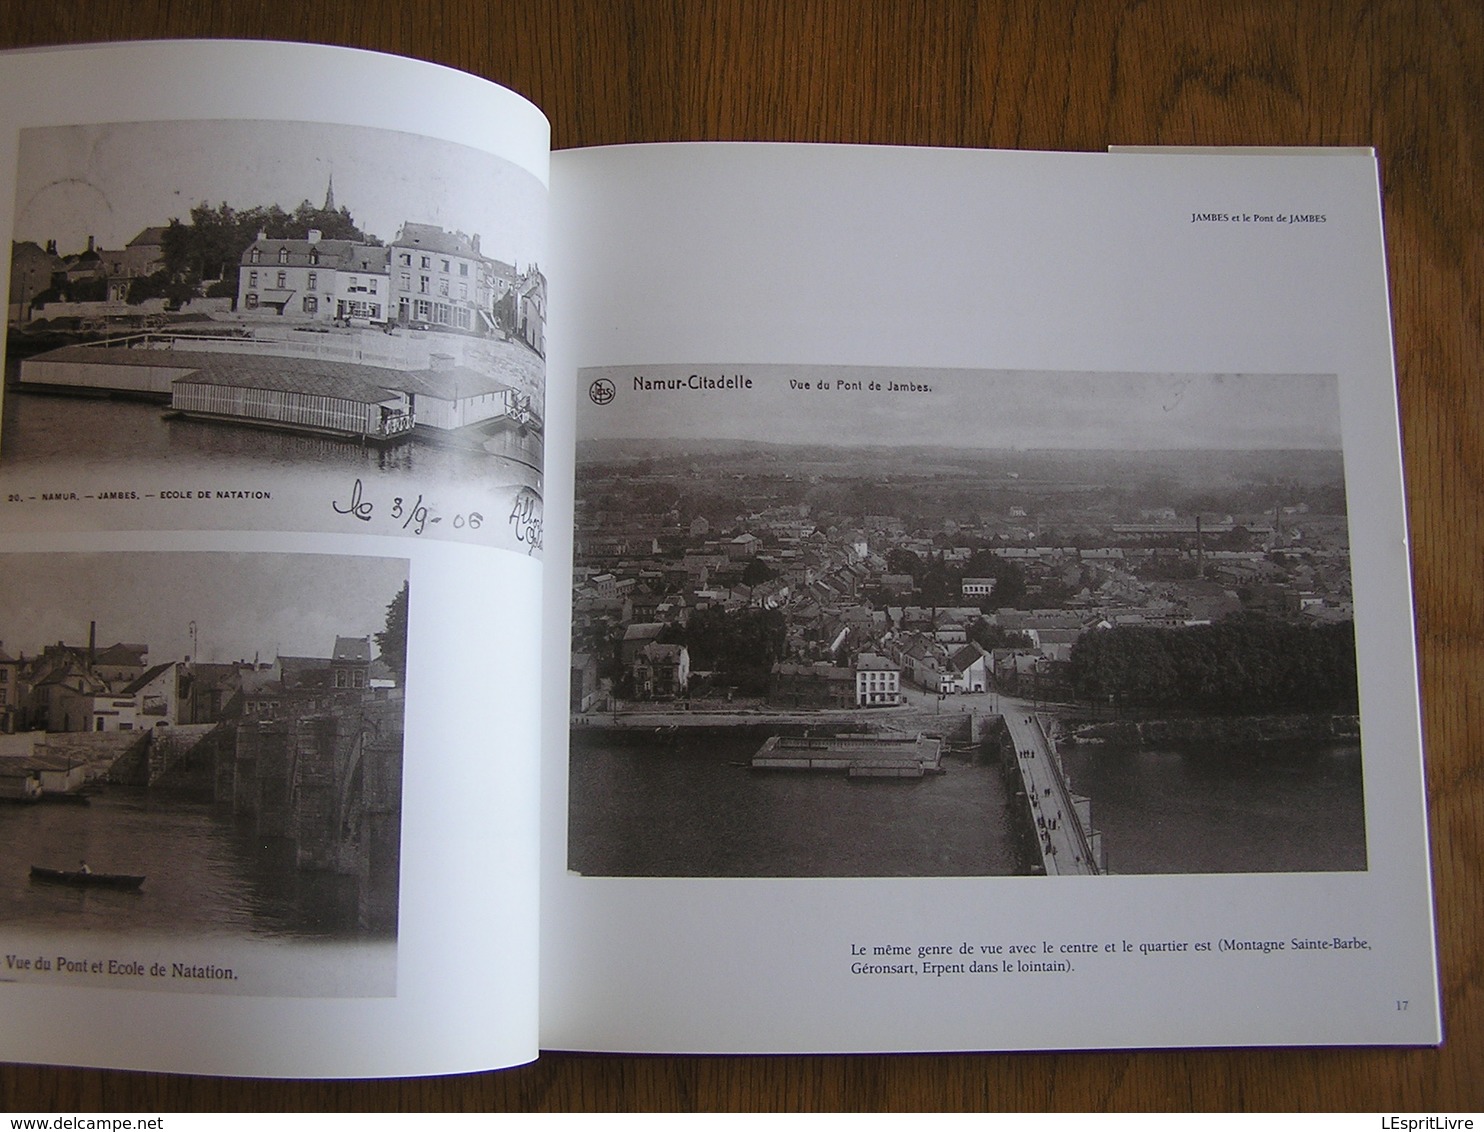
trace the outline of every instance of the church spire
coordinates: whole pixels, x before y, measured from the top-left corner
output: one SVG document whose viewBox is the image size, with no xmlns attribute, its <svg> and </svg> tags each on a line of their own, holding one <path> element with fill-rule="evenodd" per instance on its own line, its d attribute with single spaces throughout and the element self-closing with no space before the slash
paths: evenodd
<svg viewBox="0 0 1484 1132">
<path fill-rule="evenodd" d="M 333 172 L 330 172 L 325 201 L 323 207 L 323 211 L 332 212 L 336 210 L 333 186 Z"/>
</svg>

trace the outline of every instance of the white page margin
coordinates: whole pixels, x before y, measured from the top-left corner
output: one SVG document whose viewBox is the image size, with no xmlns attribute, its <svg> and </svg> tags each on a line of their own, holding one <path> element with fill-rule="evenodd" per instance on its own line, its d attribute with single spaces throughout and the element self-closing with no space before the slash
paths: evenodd
<svg viewBox="0 0 1484 1132">
<path fill-rule="evenodd" d="M 9 985 L 0 998 L 0 1056 L 12 1060 L 229 1075 L 301 1077 L 397 1076 L 472 1071 L 528 1061 L 535 1056 L 537 932 L 537 679 L 539 564 L 511 553 L 405 540 L 225 532 L 208 534 L 6 535 L 5 550 L 240 550 L 404 556 L 429 577 L 422 605 L 456 611 L 436 630 L 413 615 L 413 648 L 424 642 L 416 676 L 429 694 L 409 706 L 396 998 L 375 999 L 223 997 Z M 78 123 L 221 120 L 316 122 L 406 131 L 491 152 L 547 183 L 549 125 L 537 109 L 515 93 L 458 71 L 395 56 L 317 45 L 236 41 L 175 41 L 37 49 L 6 54 L 0 77 L 6 116 L 0 147 L 0 239 L 9 259 L 19 129 Z M 442 769 L 424 761 L 432 755 L 448 760 Z M 182 217 L 196 201 L 178 203 Z"/>
<path fill-rule="evenodd" d="M 570 328 L 554 374 L 600 365 L 808 363 L 1082 371 L 1336 373 L 1340 379 L 1361 681 L 1369 869 L 1366 873 L 1040 880 L 715 880 L 582 878 L 566 873 L 566 771 L 562 745 L 566 675 L 559 657 L 549 655 L 543 853 L 543 1047 L 697 1052 L 844 1051 L 1373 1042 L 1426 1043 L 1440 1040 L 1409 582 L 1390 334 L 1374 162 L 1363 154 L 1310 158 L 1007 154 L 852 147 L 720 146 L 620 147 L 554 155 L 554 211 Z M 981 996 L 960 978 L 947 989 L 843 975 L 850 943 L 1003 937 L 1026 924 L 1049 939 L 1088 935 L 1136 939 L 1214 935 L 1234 914 L 1244 936 L 1304 931 L 1297 919 L 1316 908 L 1363 928 L 1377 949 L 1363 964 L 1265 972 L 1239 963 L 1079 982 L 1076 1002 L 1018 989 Z M 1326 212 L 1323 230 L 1257 232 L 1192 225 L 1190 212 L 1243 207 Z M 546 621 L 549 640 L 561 639 L 569 614 L 553 573 Z M 1264 191 L 1303 185 L 1305 201 L 1272 202 Z M 553 516 L 549 562 L 571 553 Z M 887 291 L 896 317 L 877 318 Z M 1230 269 L 1219 279 L 1206 267 L 1214 258 Z"/>
</svg>

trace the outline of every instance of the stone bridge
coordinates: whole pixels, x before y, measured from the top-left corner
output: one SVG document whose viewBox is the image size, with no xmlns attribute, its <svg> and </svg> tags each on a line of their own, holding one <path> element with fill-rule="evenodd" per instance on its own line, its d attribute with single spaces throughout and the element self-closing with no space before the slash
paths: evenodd
<svg viewBox="0 0 1484 1132">
<path fill-rule="evenodd" d="M 209 790 L 214 771 L 212 760 L 213 746 L 205 740 L 223 726 L 218 723 L 184 724 L 151 730 L 147 753 L 145 782 L 147 786 L 196 785 Z"/>
</svg>

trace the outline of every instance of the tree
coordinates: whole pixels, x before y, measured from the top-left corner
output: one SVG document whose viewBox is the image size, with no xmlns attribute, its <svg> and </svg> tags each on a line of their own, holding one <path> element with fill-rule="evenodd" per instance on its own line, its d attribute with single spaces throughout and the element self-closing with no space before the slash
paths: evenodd
<svg viewBox="0 0 1484 1132">
<path fill-rule="evenodd" d="M 1245 527 L 1239 525 L 1234 527 L 1229 531 L 1212 540 L 1211 545 L 1213 549 L 1241 552 L 1246 552 L 1252 549 L 1258 543 L 1254 535 Z"/>
<path fill-rule="evenodd" d="M 1070 678 L 1077 697 L 1100 702 L 1111 696 L 1116 703 L 1156 710 L 1259 714 L 1268 712 L 1354 710 L 1358 695 L 1352 621 L 1315 625 L 1292 624 L 1260 616 L 1240 615 L 1209 625 L 1168 628 L 1132 626 L 1082 633 L 1071 652 Z"/>
<path fill-rule="evenodd" d="M 743 609 L 729 612 L 719 607 L 696 610 L 683 630 L 674 625 L 661 636 L 662 641 L 686 644 L 694 669 L 715 671 L 720 682 L 732 685 L 745 694 L 766 693 L 773 663 L 782 657 L 786 638 L 786 620 L 779 610 Z"/>
<path fill-rule="evenodd" d="M 176 302 L 180 294 L 190 299 L 204 287 L 219 295 L 236 296 L 242 255 L 260 233 L 271 239 L 305 239 L 311 229 L 319 231 L 323 239 L 338 239 L 377 245 L 382 241 L 359 230 L 347 208 L 331 211 L 315 208 L 306 200 L 291 214 L 276 204 L 237 210 L 224 201 L 215 208 L 203 202 L 191 208 L 189 223 L 172 218 L 162 238 L 163 280 L 159 285 L 163 289 L 166 281 L 179 292 L 158 291 Z"/>
<path fill-rule="evenodd" d="M 170 309 L 178 309 L 197 294 L 196 284 L 183 279 L 172 277 L 168 270 L 162 269 L 150 275 L 136 278 L 131 281 L 126 296 L 126 301 L 131 305 L 138 305 L 150 299 L 165 298 Z"/>
<path fill-rule="evenodd" d="M 886 556 L 887 567 L 889 572 L 901 575 L 911 575 L 914 579 L 914 586 L 926 567 L 922 558 L 914 552 L 901 548 L 893 547 L 887 551 Z"/>
<path fill-rule="evenodd" d="M 343 206 L 336 210 L 327 210 L 315 206 L 306 199 L 294 211 L 291 228 L 294 238 L 306 238 L 310 229 L 319 231 L 324 240 L 346 240 L 364 244 L 380 245 L 380 240 L 365 233 L 359 229 L 348 209 Z"/>
<path fill-rule="evenodd" d="M 946 568 L 941 553 L 932 557 L 923 570 L 918 582 L 922 602 L 935 607 L 954 604 L 960 596 L 961 582 Z"/>
<path fill-rule="evenodd" d="M 968 626 L 968 637 L 988 653 L 997 648 L 1012 648 L 1028 650 L 1034 648 L 1034 643 L 1029 635 L 1023 632 L 1005 629 L 984 619 L 977 619 Z"/>
<path fill-rule="evenodd" d="M 407 628 L 409 593 L 409 585 L 405 580 L 398 593 L 387 607 L 385 628 L 374 636 L 381 653 L 381 659 L 394 671 L 399 686 L 405 683 L 407 660 Z"/>
<path fill-rule="evenodd" d="M 759 558 L 753 557 L 744 568 L 740 579 L 744 585 L 753 586 L 772 580 L 776 577 L 776 573 L 764 562 Z"/>
<path fill-rule="evenodd" d="M 976 549 L 963 570 L 963 576 L 994 578 L 996 583 L 992 593 L 981 605 L 982 609 L 1018 607 L 1025 599 L 1025 581 L 1023 569 L 1014 562 L 1001 558 L 987 549 Z"/>
</svg>

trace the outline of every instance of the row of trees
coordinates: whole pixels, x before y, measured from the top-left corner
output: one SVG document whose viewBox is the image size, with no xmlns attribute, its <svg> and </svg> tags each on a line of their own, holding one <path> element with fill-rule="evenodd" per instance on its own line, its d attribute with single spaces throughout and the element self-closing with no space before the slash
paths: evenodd
<svg viewBox="0 0 1484 1132">
<path fill-rule="evenodd" d="M 1226 713 L 1256 713 L 1290 711 L 1355 711 L 1358 695 L 1353 621 L 1306 627 L 1256 616 L 1240 616 L 1211 625 L 1179 628 L 1124 627 L 1083 633 L 1071 653 L 1069 679 L 1078 699 L 1151 709 L 1190 709 Z"/>
<path fill-rule="evenodd" d="M 323 238 L 348 240 L 376 246 L 383 241 L 358 229 L 348 209 L 326 210 L 305 200 L 291 213 L 276 204 L 237 209 L 224 202 L 215 208 L 204 203 L 191 208 L 189 222 L 172 218 L 162 237 L 162 265 L 152 274 L 131 280 L 126 299 L 132 305 L 163 296 L 173 308 L 199 296 L 232 298 L 237 296 L 242 255 L 261 233 L 272 239 L 306 239 L 310 230 L 319 230 Z M 50 289 L 35 296 L 36 304 L 52 301 L 101 301 L 107 297 L 107 281 L 101 278 L 82 278 L 70 282 L 58 275 Z"/>
<path fill-rule="evenodd" d="M 276 204 L 237 210 L 225 202 L 214 208 L 204 203 L 191 208 L 189 224 L 172 218 L 163 236 L 163 265 L 154 275 L 137 281 L 130 291 L 129 302 L 164 294 L 175 305 L 204 293 L 208 297 L 236 297 L 242 256 L 260 233 L 271 239 L 306 239 L 310 230 L 318 230 L 324 239 L 339 239 L 380 246 L 380 240 L 359 230 L 348 209 L 329 210 L 316 207 L 306 199 L 291 214 Z"/>
</svg>

